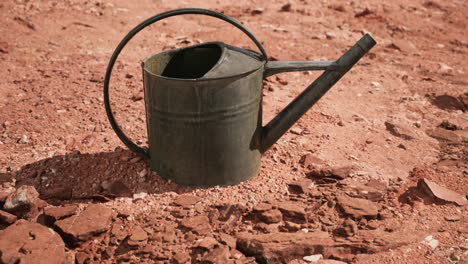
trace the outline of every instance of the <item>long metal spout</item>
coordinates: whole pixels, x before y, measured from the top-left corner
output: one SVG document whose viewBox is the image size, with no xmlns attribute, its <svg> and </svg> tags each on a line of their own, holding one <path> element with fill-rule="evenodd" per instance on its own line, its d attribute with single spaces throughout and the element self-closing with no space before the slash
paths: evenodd
<svg viewBox="0 0 468 264">
<path fill-rule="evenodd" d="M 352 47 L 336 61 L 339 69 L 328 69 L 320 76 L 274 118 L 263 128 L 262 133 L 261 152 L 265 152 L 269 148 L 310 108 L 348 71 L 377 43 L 369 34 L 366 34 Z"/>
</svg>

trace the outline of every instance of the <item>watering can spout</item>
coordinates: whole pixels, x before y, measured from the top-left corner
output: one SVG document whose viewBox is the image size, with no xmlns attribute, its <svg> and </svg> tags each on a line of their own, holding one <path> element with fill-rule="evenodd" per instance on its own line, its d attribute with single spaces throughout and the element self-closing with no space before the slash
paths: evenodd
<svg viewBox="0 0 468 264">
<path fill-rule="evenodd" d="M 289 62 L 285 61 L 279 62 L 268 62 L 265 66 L 264 76 L 267 77 L 278 73 L 294 71 L 319 70 L 325 70 L 325 72 L 310 85 L 284 109 L 262 129 L 261 143 L 260 148 L 261 152 L 265 152 L 310 108 L 347 72 L 377 43 L 369 34 L 365 34 L 361 39 L 336 61 L 300 62 Z"/>
</svg>

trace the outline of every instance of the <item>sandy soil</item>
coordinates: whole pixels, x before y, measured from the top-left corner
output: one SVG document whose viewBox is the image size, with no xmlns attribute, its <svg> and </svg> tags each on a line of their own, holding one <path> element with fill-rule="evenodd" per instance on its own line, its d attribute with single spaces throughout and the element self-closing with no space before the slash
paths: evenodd
<svg viewBox="0 0 468 264">
<path fill-rule="evenodd" d="M 198 263 L 305 263 L 308 256 L 322 254 L 322 264 L 334 260 L 353 263 L 468 263 L 466 207 L 433 193 L 424 186 L 424 178 L 457 193 L 462 205 L 468 192 L 467 169 L 468 40 L 466 36 L 468 5 L 467 1 L 394 1 L 383 3 L 376 1 L 234 1 L 133 1 L 18 1 L 7 0 L 0 3 L 0 189 L 1 209 L 17 218 L 0 218 L 3 236 L 21 243 L 20 232 L 10 228 L 40 229 L 21 220 L 48 226 L 57 232 L 65 243 L 56 263 Z M 264 155 L 259 177 L 235 186 L 198 189 L 181 186 L 161 178 L 147 168 L 148 162 L 127 150 L 112 130 L 105 114 L 102 91 L 104 72 L 113 50 L 126 33 L 145 18 L 164 11 L 184 7 L 207 8 L 222 12 L 242 22 L 261 40 L 271 59 L 284 60 L 335 60 L 367 32 L 379 43 Z M 216 40 L 245 48 L 256 48 L 241 32 L 218 20 L 195 14 L 168 19 L 147 29 L 130 42 L 117 62 L 112 81 L 111 102 L 120 125 L 134 141 L 146 145 L 145 101 L 134 99 L 142 92 L 141 59 L 163 50 Z M 271 119 L 321 73 L 315 72 L 277 74 L 264 82 L 264 123 Z M 19 211 L 7 208 L 9 196 L 25 185 L 35 187 L 40 199 L 29 189 L 31 204 Z M 47 248 L 22 252 L 20 258 L 35 254 L 47 262 Z M 81 229 L 67 223 L 67 219 L 80 220 Z M 0 237 L 0 252 L 11 252 L 2 246 Z M 57 207 L 59 217 L 49 211 Z M 98 221 L 102 226 L 91 226 Z"/>
</svg>

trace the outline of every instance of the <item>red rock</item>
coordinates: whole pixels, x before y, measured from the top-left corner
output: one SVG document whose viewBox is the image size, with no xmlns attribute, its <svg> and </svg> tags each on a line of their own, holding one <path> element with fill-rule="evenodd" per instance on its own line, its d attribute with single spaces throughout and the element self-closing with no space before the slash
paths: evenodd
<svg viewBox="0 0 468 264">
<path fill-rule="evenodd" d="M 458 144 L 462 142 L 462 138 L 456 132 L 442 128 L 437 127 L 439 128 L 431 129 L 427 130 L 426 132 L 429 136 L 441 141 L 444 141 Z"/>
<path fill-rule="evenodd" d="M 142 91 L 139 92 L 134 94 L 131 98 L 134 102 L 142 100 L 144 97 L 144 92 Z"/>
<path fill-rule="evenodd" d="M 356 223 L 351 219 L 346 219 L 343 225 L 343 226 L 345 233 L 345 235 L 349 237 L 352 236 L 356 235 L 356 234 L 358 231 L 358 227 Z"/>
<path fill-rule="evenodd" d="M 356 13 L 355 16 L 356 18 L 361 17 L 363 17 L 374 13 L 376 12 L 369 9 L 366 7 L 365 9 Z"/>
<path fill-rule="evenodd" d="M 89 260 L 93 257 L 88 254 L 84 252 L 77 252 L 75 256 L 76 262 L 78 264 L 85 264 L 89 262 Z"/>
<path fill-rule="evenodd" d="M 285 263 L 289 260 L 294 259 L 302 259 L 303 256 L 310 255 L 311 252 L 320 252 L 324 250 L 324 248 L 332 247 L 335 245 L 333 239 L 325 232 L 311 232 L 307 233 L 301 232 L 295 233 L 278 233 L 254 235 L 247 233 L 242 233 L 238 234 L 238 249 L 244 254 L 248 256 L 254 256 L 263 260 L 267 263 Z"/>
<path fill-rule="evenodd" d="M 203 258 L 203 262 L 205 263 L 212 264 L 217 264 L 226 263 L 228 260 L 230 256 L 230 251 L 228 247 L 226 246 L 221 246 L 212 250 Z"/>
<path fill-rule="evenodd" d="M 0 203 L 4 203 L 10 194 L 14 192 L 14 190 L 12 189 L 3 189 L 5 190 L 0 190 Z"/>
<path fill-rule="evenodd" d="M 174 204 L 184 207 L 189 207 L 201 201 L 202 199 L 196 196 L 188 194 L 184 194 L 180 195 L 174 200 Z"/>
<path fill-rule="evenodd" d="M 415 138 L 416 136 L 411 127 L 402 125 L 403 124 L 396 124 L 386 121 L 388 122 L 385 122 L 386 129 L 394 136 L 402 138 L 406 140 L 411 140 Z"/>
<path fill-rule="evenodd" d="M 280 210 L 284 217 L 286 219 L 293 222 L 299 222 L 301 223 L 305 221 L 305 212 L 303 206 L 305 205 L 301 203 L 291 202 L 283 202 L 278 205 L 278 209 Z"/>
<path fill-rule="evenodd" d="M 261 212 L 265 211 L 270 210 L 273 208 L 271 204 L 267 203 L 260 203 L 256 205 L 253 209 L 253 211 L 257 212 Z"/>
<path fill-rule="evenodd" d="M 274 233 L 278 232 L 278 230 L 279 224 L 267 224 L 263 222 L 259 222 L 254 225 L 254 229 L 260 231 L 264 233 Z"/>
<path fill-rule="evenodd" d="M 182 220 L 179 225 L 182 227 L 187 229 L 199 235 L 203 235 L 212 232 L 208 217 L 204 216 L 196 216 L 194 217 L 187 217 L 183 219 Z"/>
<path fill-rule="evenodd" d="M 330 259 L 326 259 L 324 260 L 320 260 L 317 262 L 315 263 L 318 264 L 348 264 L 345 262 L 340 261 L 336 260 Z"/>
<path fill-rule="evenodd" d="M 240 219 L 240 218 L 243 214 L 247 212 L 247 208 L 243 205 L 237 204 L 226 204 L 218 207 L 219 217 L 218 219 L 221 221 L 226 222 L 226 224 L 229 224 L 235 222 Z"/>
<path fill-rule="evenodd" d="M 468 202 L 466 198 L 456 192 L 453 191 L 439 185 L 426 179 L 421 179 L 418 183 L 418 187 L 427 193 L 427 194 L 435 197 L 446 202 L 449 202 L 454 203 L 460 206 L 468 205 Z"/>
<path fill-rule="evenodd" d="M 142 246 L 146 244 L 148 237 L 147 232 L 140 226 L 134 226 L 130 233 L 130 236 L 127 242 L 129 246 Z"/>
<path fill-rule="evenodd" d="M 306 175 L 310 178 L 314 178 L 313 179 L 320 183 L 324 182 L 326 183 L 331 182 L 335 182 L 349 177 L 350 175 L 355 169 L 353 166 L 343 166 L 345 167 L 331 168 L 313 169 Z"/>
<path fill-rule="evenodd" d="M 184 264 L 189 263 L 191 262 L 191 258 L 189 254 L 185 252 L 177 252 L 173 257 L 173 261 L 177 264 Z"/>
<path fill-rule="evenodd" d="M 302 227 L 298 224 L 292 222 L 286 221 L 284 223 L 284 227 L 287 231 L 291 232 L 295 232 L 300 230 L 301 228 Z"/>
<path fill-rule="evenodd" d="M 289 190 L 291 193 L 300 194 L 307 193 L 309 189 L 313 184 L 313 181 L 309 179 L 305 178 L 302 178 L 294 182 L 288 183 Z"/>
<path fill-rule="evenodd" d="M 272 209 L 272 210 L 265 211 L 258 214 L 259 219 L 264 222 L 268 224 L 278 223 L 281 222 L 282 218 L 282 212 L 276 209 Z"/>
<path fill-rule="evenodd" d="M 55 224 L 62 232 L 70 236 L 75 241 L 84 241 L 89 239 L 93 236 L 100 233 L 104 232 L 108 230 L 110 226 L 112 217 L 112 210 L 109 208 L 99 204 L 90 204 L 83 212 L 78 215 L 72 216 L 63 220 L 58 220 Z"/>
<path fill-rule="evenodd" d="M 206 237 L 200 241 L 197 246 L 197 247 L 202 248 L 208 250 L 210 250 L 214 248 L 218 243 L 218 241 L 212 237 Z"/>
<path fill-rule="evenodd" d="M 235 249 L 236 247 L 236 238 L 230 235 L 223 233 L 219 233 L 219 238 L 221 242 L 222 242 L 231 248 L 231 249 Z"/>
<path fill-rule="evenodd" d="M 45 202 L 39 199 L 39 194 L 34 187 L 25 185 L 21 186 L 16 191 L 10 194 L 7 198 L 4 205 L 4 210 L 12 213 L 20 217 L 33 218 L 37 215 L 38 211 L 38 207 L 43 205 Z"/>
<path fill-rule="evenodd" d="M 44 215 L 51 217 L 56 220 L 59 220 L 76 214 L 79 207 L 75 204 L 71 205 L 66 205 L 61 207 L 57 207 L 53 206 L 54 207 L 48 207 L 44 208 Z"/>
<path fill-rule="evenodd" d="M 9 213 L 2 210 L 0 210 L 0 224 L 3 224 L 10 225 L 17 221 L 17 216 L 14 215 Z"/>
<path fill-rule="evenodd" d="M 337 196 L 337 205 L 342 209 L 345 214 L 350 215 L 355 218 L 366 217 L 372 218 L 376 218 L 378 213 L 379 208 L 378 205 L 371 201 L 365 199 L 355 198 L 350 197 L 345 195 Z"/>
<path fill-rule="evenodd" d="M 158 232 L 151 235 L 150 240 L 152 240 L 160 242 L 170 243 L 174 243 L 176 239 L 176 236 L 174 232 L 172 231 L 167 231 L 163 232 Z"/>
<path fill-rule="evenodd" d="M 291 11 L 291 5 L 292 7 L 291 3 L 287 3 L 285 4 L 281 7 L 280 11 L 284 12 L 288 12 Z"/>
<path fill-rule="evenodd" d="M 312 154 L 313 153 L 309 153 L 302 156 L 299 162 L 306 168 L 311 169 L 317 166 L 318 165 L 323 165 L 324 163 L 324 161 L 318 157 Z"/>
<path fill-rule="evenodd" d="M 60 236 L 52 230 L 39 224 L 28 222 L 24 220 L 19 220 L 14 224 L 5 229 L 0 232 L 0 263 L 24 263 L 47 264 L 60 264 L 65 263 L 66 256 L 65 253 L 65 246 Z"/>
</svg>

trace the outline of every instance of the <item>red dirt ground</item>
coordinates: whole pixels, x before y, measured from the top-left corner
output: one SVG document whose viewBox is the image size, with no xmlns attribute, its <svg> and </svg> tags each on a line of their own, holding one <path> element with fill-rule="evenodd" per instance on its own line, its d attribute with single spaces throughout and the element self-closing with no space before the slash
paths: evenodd
<svg viewBox="0 0 468 264">
<path fill-rule="evenodd" d="M 466 35 L 468 2 L 462 0 L 444 1 L 299 1 L 236 1 L 231 3 L 211 0 L 198 2 L 149 0 L 135 1 L 44 1 L 5 0 L 0 6 L 0 194 L 13 192 L 23 185 L 34 186 L 43 202 L 35 198 L 29 212 L 9 211 L 17 217 L 48 226 L 58 232 L 65 244 L 54 261 L 63 263 L 305 263 L 304 256 L 323 254 L 322 263 L 332 263 L 331 259 L 352 263 L 468 263 L 466 207 L 431 197 L 418 182 L 424 178 L 465 196 L 468 192 L 467 169 L 468 39 Z M 368 31 L 379 43 L 263 156 L 260 176 L 236 186 L 196 189 L 177 185 L 149 171 L 147 161 L 137 157 L 123 146 L 107 121 L 102 96 L 103 77 L 110 55 L 125 34 L 144 19 L 160 12 L 183 7 L 209 8 L 226 14 L 244 23 L 262 42 L 270 57 L 279 60 L 335 60 Z M 112 80 L 111 99 L 119 124 L 133 140 L 146 144 L 144 101 L 131 99 L 142 91 L 141 60 L 162 50 L 216 40 L 246 48 L 256 49 L 242 33 L 223 22 L 203 16 L 189 15 L 168 19 L 147 29 L 130 42 L 117 63 Z M 265 80 L 263 106 L 266 123 L 318 76 L 319 72 L 282 73 Z M 20 230 L 38 229 L 37 234 L 44 234 L 40 226 L 30 226 L 22 220 L 8 222 L 0 217 L 0 262 L 17 261 L 1 259 L 11 250 L 2 247 L 2 238 L 21 243 Z M 29 251 L 22 249 L 20 259 L 30 255 L 49 263 L 48 248 Z M 67 215 L 50 221 L 52 207 L 62 212 L 65 206 L 78 205 Z M 80 221 L 80 226 L 71 231 L 66 219 Z M 434 247 L 428 246 L 429 236 L 440 242 Z M 345 209 L 348 200 L 358 209 Z"/>
</svg>

